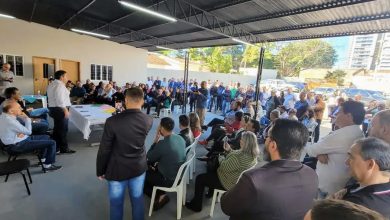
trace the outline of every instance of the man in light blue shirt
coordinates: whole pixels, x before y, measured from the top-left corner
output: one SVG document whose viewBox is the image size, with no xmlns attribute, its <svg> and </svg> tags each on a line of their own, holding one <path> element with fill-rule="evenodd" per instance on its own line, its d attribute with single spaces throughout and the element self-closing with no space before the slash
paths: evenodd
<svg viewBox="0 0 390 220">
<path fill-rule="evenodd" d="M 56 153 L 56 144 L 54 140 L 50 140 L 49 136 L 45 135 L 35 135 L 31 136 L 32 130 L 31 120 L 22 110 L 21 106 L 15 101 L 8 100 L 3 103 L 3 112 L 0 116 L 0 138 L 5 146 L 7 151 L 10 151 L 18 153 L 30 152 L 34 150 L 42 150 L 43 160 L 43 166 L 49 171 L 53 171 L 61 168 L 61 166 L 54 165 Z M 24 125 L 21 124 L 17 119 L 17 117 L 23 121 Z"/>
<path fill-rule="evenodd" d="M 294 93 L 293 92 L 291 87 L 289 88 L 288 89 L 286 96 L 285 94 L 285 99 L 283 105 L 287 110 L 288 111 L 293 108 L 294 108 L 295 103 L 297 100 L 297 99 Z"/>
</svg>

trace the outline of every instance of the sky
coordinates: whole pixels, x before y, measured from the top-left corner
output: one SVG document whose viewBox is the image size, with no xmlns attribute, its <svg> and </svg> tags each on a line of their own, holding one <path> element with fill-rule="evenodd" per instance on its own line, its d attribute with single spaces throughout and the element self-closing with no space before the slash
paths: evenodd
<svg viewBox="0 0 390 220">
<path fill-rule="evenodd" d="M 349 36 L 343 36 L 345 37 L 340 37 L 324 38 L 324 40 L 331 44 L 336 51 L 336 52 L 338 56 L 337 60 L 334 66 L 336 68 L 345 68 L 347 63 L 348 57 L 348 53 L 351 41 L 352 38 Z"/>
</svg>

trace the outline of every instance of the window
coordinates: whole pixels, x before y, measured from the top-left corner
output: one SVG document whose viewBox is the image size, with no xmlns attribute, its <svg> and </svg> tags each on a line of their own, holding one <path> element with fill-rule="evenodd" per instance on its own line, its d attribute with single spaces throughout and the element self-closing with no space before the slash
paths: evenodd
<svg viewBox="0 0 390 220">
<path fill-rule="evenodd" d="M 24 74 L 23 60 L 23 56 L 14 55 L 4 54 L 0 54 L 0 65 L 5 64 L 3 63 L 8 63 L 12 66 L 11 67 L 10 71 L 15 72 L 13 73 L 17 76 L 23 76 Z"/>
<path fill-rule="evenodd" d="M 96 69 L 95 64 L 91 64 L 91 77 L 90 75 L 91 80 L 95 80 L 96 78 Z"/>
<path fill-rule="evenodd" d="M 112 80 L 113 70 L 113 66 L 108 65 L 92 64 L 91 65 L 91 80 L 99 80 L 110 81 Z"/>
<path fill-rule="evenodd" d="M 105 80 L 106 82 L 107 78 L 107 66 L 106 65 L 102 65 L 102 80 Z"/>
<path fill-rule="evenodd" d="M 101 80 L 101 65 L 96 65 L 96 80 Z"/>
<path fill-rule="evenodd" d="M 113 80 L 113 67 L 112 66 L 108 66 L 108 80 L 111 81 Z"/>
</svg>

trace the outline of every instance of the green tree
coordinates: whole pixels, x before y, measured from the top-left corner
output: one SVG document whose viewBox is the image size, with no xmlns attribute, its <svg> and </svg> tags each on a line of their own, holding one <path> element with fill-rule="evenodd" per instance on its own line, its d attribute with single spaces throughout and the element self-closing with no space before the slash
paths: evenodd
<svg viewBox="0 0 390 220">
<path fill-rule="evenodd" d="M 325 77 L 326 80 L 337 82 L 338 87 L 339 86 L 343 86 L 344 84 L 344 79 L 347 74 L 345 71 L 341 70 L 336 70 L 334 71 L 328 71 Z"/>
<path fill-rule="evenodd" d="M 327 42 L 317 39 L 312 40 L 301 41 L 289 43 L 289 44 L 281 49 L 275 58 L 275 63 L 278 70 L 278 78 L 285 76 L 289 77 L 293 76 L 297 76 L 302 69 L 317 68 L 331 68 L 337 59 L 337 55 L 335 49 Z"/>
<path fill-rule="evenodd" d="M 206 64 L 212 73 L 213 72 L 229 73 L 232 68 L 232 55 L 228 53 L 226 53 L 227 49 L 226 47 L 214 47 L 210 48 L 206 48 Z"/>
</svg>

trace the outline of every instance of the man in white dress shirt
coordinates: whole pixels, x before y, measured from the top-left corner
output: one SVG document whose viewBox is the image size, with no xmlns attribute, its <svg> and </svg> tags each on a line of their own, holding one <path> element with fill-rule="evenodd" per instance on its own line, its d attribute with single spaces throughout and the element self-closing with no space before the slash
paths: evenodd
<svg viewBox="0 0 390 220">
<path fill-rule="evenodd" d="M 319 178 L 319 183 L 320 197 L 324 197 L 329 194 L 333 194 L 342 189 L 350 178 L 347 165 L 344 163 L 348 157 L 348 151 L 355 141 L 364 137 L 363 133 L 360 127 L 365 117 L 365 112 L 363 103 L 355 101 L 347 101 L 341 105 L 338 113 L 335 122 L 339 129 L 330 133 L 315 144 L 305 147 L 306 152 L 309 156 L 318 158 L 316 171 Z"/>
<path fill-rule="evenodd" d="M 69 98 L 70 92 L 65 86 L 67 81 L 68 81 L 66 72 L 63 70 L 57 70 L 54 75 L 55 81 L 48 85 L 47 90 L 48 104 L 49 110 L 49 114 L 53 119 L 54 121 L 53 138 L 56 142 L 57 146 L 57 152 L 70 154 L 76 151 L 69 149 L 67 139 L 68 126 L 69 116 L 69 112 L 68 107 L 71 106 L 70 97 Z"/>
<path fill-rule="evenodd" d="M 10 72 L 11 65 L 7 63 L 6 63 L 2 65 L 2 70 L 0 70 L 0 96 L 3 96 L 4 90 L 9 87 L 10 87 L 12 82 L 13 82 L 14 76 L 14 74 L 11 70 Z"/>
</svg>

